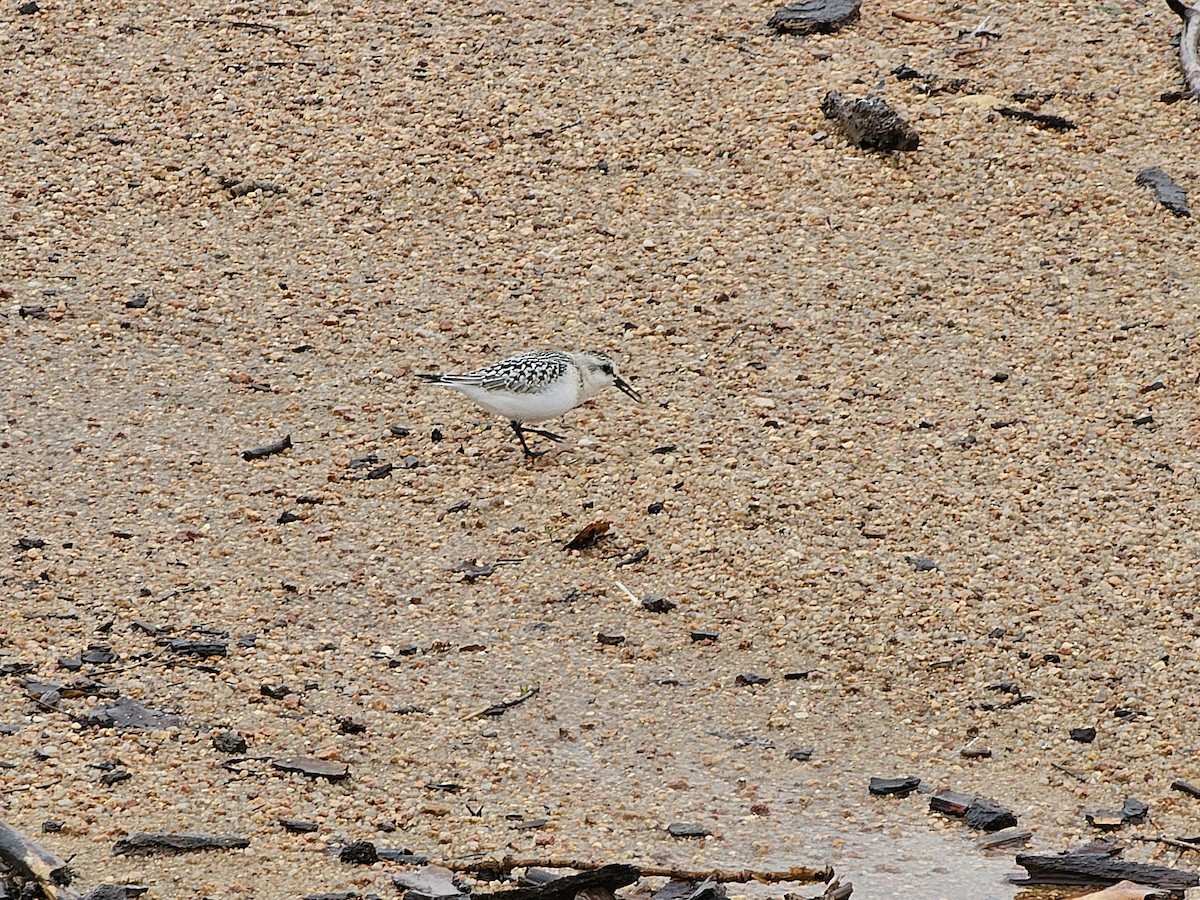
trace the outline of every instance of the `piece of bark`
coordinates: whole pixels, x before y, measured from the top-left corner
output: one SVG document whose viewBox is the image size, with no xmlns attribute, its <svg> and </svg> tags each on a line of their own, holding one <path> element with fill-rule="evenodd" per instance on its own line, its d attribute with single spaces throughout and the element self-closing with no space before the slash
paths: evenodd
<svg viewBox="0 0 1200 900">
<path fill-rule="evenodd" d="M 977 799 L 975 795 L 946 790 L 937 793 L 930 798 L 930 809 L 933 811 L 960 818 L 966 815 L 968 808 Z"/>
<path fill-rule="evenodd" d="M 249 840 L 243 837 L 230 835 L 204 835 L 136 832 L 118 840 L 113 849 L 113 855 L 147 856 L 152 855 L 169 855 L 210 850 L 242 849 L 249 846 Z"/>
<path fill-rule="evenodd" d="M 1191 217 L 1188 201 L 1187 192 L 1180 186 L 1160 167 L 1148 167 L 1140 170 L 1135 179 L 1135 184 L 1151 188 L 1154 192 L 1159 203 L 1177 217 Z"/>
<path fill-rule="evenodd" d="M 869 782 L 869 792 L 873 795 L 879 796 L 890 795 L 906 796 L 916 790 L 920 784 L 920 778 L 916 776 L 890 778 L 872 777 Z"/>
<path fill-rule="evenodd" d="M 988 799 L 977 797 L 968 807 L 965 813 L 965 821 L 970 827 L 989 832 L 998 831 L 1005 828 L 1015 827 L 1017 823 L 1017 817 L 1012 811 Z"/>
<path fill-rule="evenodd" d="M 286 188 L 271 181 L 260 179 L 245 179 L 230 177 L 223 177 L 219 179 L 222 187 L 229 191 L 231 199 L 236 199 L 256 191 L 260 191 L 265 194 L 271 193 L 278 194 L 286 193 Z"/>
<path fill-rule="evenodd" d="M 243 451 L 241 455 L 244 460 L 251 461 L 260 459 L 283 452 L 293 446 L 290 434 L 275 442 Z"/>
<path fill-rule="evenodd" d="M 1200 885 L 1200 876 L 1188 871 L 1150 864 L 1130 862 L 1099 854 L 1073 852 L 1056 856 L 1018 854 L 1015 861 L 1028 872 L 1028 877 L 1011 879 L 1017 884 L 1105 885 L 1127 880 L 1169 890 L 1183 890 Z"/>
<path fill-rule="evenodd" d="M 149 708 L 129 698 L 122 698 L 115 703 L 103 706 L 99 706 L 76 718 L 76 721 L 85 726 L 105 728 L 113 727 L 150 730 L 164 729 L 180 725 L 182 720 L 179 716 Z"/>
<path fill-rule="evenodd" d="M 671 836 L 679 838 L 701 838 L 711 836 L 711 831 L 697 824 L 680 822 L 675 822 L 668 825 L 667 830 Z"/>
<path fill-rule="evenodd" d="M 789 3 L 778 9 L 768 22 L 768 26 L 781 33 L 795 34 L 799 35 L 813 33 L 833 33 L 857 20 L 860 14 L 861 0 L 801 0 L 801 2 Z"/>
<path fill-rule="evenodd" d="M 291 818 L 281 818 L 278 823 L 289 832 L 296 834 L 302 834 L 313 833 L 317 831 L 319 827 L 317 823 Z"/>
<path fill-rule="evenodd" d="M 1010 827 L 992 833 L 986 834 L 977 840 L 977 844 L 980 848 L 989 849 L 1015 843 L 1026 843 L 1032 836 L 1032 831 L 1016 827 Z"/>
<path fill-rule="evenodd" d="M 1144 822 L 1149 813 L 1149 805 L 1145 802 L 1132 797 L 1127 797 L 1124 802 L 1120 811 L 1123 818 L 1127 823 L 1136 824 L 1140 824 Z"/>
<path fill-rule="evenodd" d="M 377 849 L 373 842 L 365 840 L 360 840 L 343 847 L 339 853 L 339 859 L 342 863 L 365 865 L 372 865 L 380 859 Z"/>
<path fill-rule="evenodd" d="M 570 900 L 581 891 L 599 888 L 614 890 L 636 882 L 640 876 L 639 870 L 631 865 L 621 864 L 609 864 L 596 869 L 558 878 L 547 883 L 529 887 L 521 887 L 489 893 L 472 893 L 473 900 Z"/>
<path fill-rule="evenodd" d="M 160 646 L 164 646 L 172 653 L 183 655 L 190 655 L 203 657 L 218 656 L 228 656 L 227 641 L 211 640 L 197 640 L 181 638 L 174 638 L 161 640 L 157 642 Z"/>
<path fill-rule="evenodd" d="M 689 881 L 671 880 L 661 889 L 653 894 L 651 900 L 726 900 L 727 894 L 725 886 L 710 878 L 699 884 Z"/>
<path fill-rule="evenodd" d="M 1058 131 L 1068 131 L 1077 129 L 1076 123 L 1061 116 L 1049 114 L 1036 113 L 1032 111 L 1007 107 L 1000 107 L 996 110 L 1004 117 L 1028 122 L 1040 128 Z"/>
<path fill-rule="evenodd" d="M 66 862 L 0 819 L 0 860 L 6 869 L 17 874 L 20 878 L 35 882 L 50 900 L 66 900 L 79 897 L 79 893 L 70 887 L 73 875 Z"/>
<path fill-rule="evenodd" d="M 1183 28 L 1180 38 L 1180 62 L 1189 94 L 1194 97 L 1200 96 L 1200 52 L 1197 47 L 1200 42 L 1200 10 L 1185 0 L 1167 0 L 1168 6 L 1183 20 Z"/>
<path fill-rule="evenodd" d="M 848 101 L 839 91 L 830 91 L 824 98 L 821 108 L 826 117 L 838 123 L 850 142 L 865 149 L 911 151 L 918 150 L 920 143 L 920 136 L 912 126 L 889 106 L 882 98 L 876 97 Z"/>
<path fill-rule="evenodd" d="M 333 781 L 349 777 L 349 767 L 346 763 L 309 757 L 284 757 L 271 760 L 271 765 L 278 770 L 290 772 L 297 772 L 314 777 L 323 777 Z"/>
</svg>

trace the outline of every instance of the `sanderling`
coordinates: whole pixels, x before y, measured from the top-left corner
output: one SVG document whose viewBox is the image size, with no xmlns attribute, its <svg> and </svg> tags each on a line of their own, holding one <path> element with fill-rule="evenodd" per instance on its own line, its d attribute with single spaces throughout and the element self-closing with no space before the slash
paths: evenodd
<svg viewBox="0 0 1200 900">
<path fill-rule="evenodd" d="M 471 373 L 454 375 L 418 375 L 422 380 L 453 387 L 487 411 L 508 419 L 527 458 L 541 455 L 530 450 L 525 439 L 526 431 L 561 442 L 563 437 L 548 431 L 525 427 L 525 422 L 538 422 L 560 416 L 590 399 L 605 388 L 613 385 L 640 403 L 642 398 L 619 374 L 615 363 L 608 355 L 596 352 L 572 353 L 554 350 L 521 353 Z"/>
</svg>

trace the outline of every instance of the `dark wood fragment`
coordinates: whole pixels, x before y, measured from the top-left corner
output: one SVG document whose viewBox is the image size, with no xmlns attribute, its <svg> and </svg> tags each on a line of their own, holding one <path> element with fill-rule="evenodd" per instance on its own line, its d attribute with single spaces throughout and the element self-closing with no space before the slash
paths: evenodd
<svg viewBox="0 0 1200 900">
<path fill-rule="evenodd" d="M 1029 875 L 1024 878 L 1012 878 L 1012 883 L 1025 884 L 1109 885 L 1124 880 L 1167 890 L 1182 890 L 1200 885 L 1200 875 L 1187 871 L 1163 866 L 1126 861 L 1099 854 L 1073 852 L 1056 856 L 1045 856 L 1029 854 L 1017 854 L 1016 863 L 1025 868 Z"/>
<path fill-rule="evenodd" d="M 1026 843 L 1032 836 L 1032 831 L 1015 827 L 1011 827 L 987 834 L 978 839 L 978 846 L 984 849 L 989 849 L 1015 843 Z"/>
<path fill-rule="evenodd" d="M 493 717 L 503 715 L 507 710 L 527 701 L 538 694 L 540 690 L 540 686 L 534 685 L 525 690 L 521 695 L 513 699 L 500 702 L 481 711 L 476 715 Z"/>
<path fill-rule="evenodd" d="M 1160 167 L 1148 167 L 1140 170 L 1135 179 L 1135 184 L 1153 189 L 1160 204 L 1177 217 L 1191 217 L 1188 201 L 1187 191 L 1179 185 Z"/>
<path fill-rule="evenodd" d="M 802 748 L 795 748 L 788 751 L 786 755 L 789 760 L 800 761 L 809 761 L 816 750 L 812 747 L 804 747 Z"/>
<path fill-rule="evenodd" d="M 1187 794 L 1193 797 L 1200 798 L 1200 787 L 1188 781 L 1180 779 L 1176 779 L 1171 783 L 1170 788 L 1177 791 Z"/>
<path fill-rule="evenodd" d="M 770 677 L 760 675 L 755 673 L 743 673 L 735 676 L 735 684 L 742 686 L 750 686 L 770 683 Z"/>
<path fill-rule="evenodd" d="M 918 150 L 920 143 L 920 136 L 912 126 L 889 106 L 881 97 L 870 97 L 866 99 L 848 100 L 838 91 L 830 91 L 824 98 L 821 108 L 826 117 L 838 123 L 850 142 L 865 149 L 911 151 Z"/>
<path fill-rule="evenodd" d="M 86 726 L 105 728 L 114 727 L 136 729 L 158 730 L 180 725 L 182 720 L 179 716 L 149 708 L 129 698 L 122 698 L 115 703 L 95 707 L 74 720 Z"/>
<path fill-rule="evenodd" d="M 101 776 L 100 783 L 105 786 L 110 786 L 132 779 L 132 774 L 124 766 L 119 766 Z"/>
<path fill-rule="evenodd" d="M 1093 727 L 1071 728 L 1069 734 L 1071 740 L 1082 743 L 1092 743 L 1095 739 L 1097 735 L 1097 730 Z"/>
<path fill-rule="evenodd" d="M 884 796 L 889 795 L 906 796 L 916 790 L 920 785 L 920 778 L 915 776 L 893 778 L 871 777 L 868 788 L 870 793 L 877 796 Z"/>
<path fill-rule="evenodd" d="M 279 819 L 279 823 L 287 832 L 298 834 L 313 833 L 317 831 L 319 827 L 317 823 L 296 819 L 287 818 Z"/>
<path fill-rule="evenodd" d="M 668 825 L 667 830 L 671 836 L 681 838 L 698 838 L 710 836 L 711 832 L 699 825 L 690 823 L 675 822 Z"/>
<path fill-rule="evenodd" d="M 626 639 L 624 635 L 605 631 L 597 632 L 596 639 L 597 643 L 610 646 L 618 646 L 623 643 Z"/>
<path fill-rule="evenodd" d="M 380 859 L 374 843 L 366 840 L 359 840 L 343 847 L 339 853 L 339 860 L 344 863 L 366 865 L 372 865 Z"/>
<path fill-rule="evenodd" d="M 165 646 L 170 652 L 182 655 L 190 655 L 204 657 L 219 656 L 223 657 L 227 655 L 227 642 L 214 640 L 195 640 L 180 638 L 158 641 L 160 646 Z"/>
<path fill-rule="evenodd" d="M 279 440 L 269 444 L 243 451 L 241 455 L 244 460 L 251 461 L 265 458 L 285 451 L 293 446 L 290 434 Z"/>
<path fill-rule="evenodd" d="M 694 642 L 711 641 L 717 641 L 719 638 L 719 633 L 715 631 L 705 630 L 693 630 L 690 634 L 690 640 Z"/>
<path fill-rule="evenodd" d="M 619 568 L 637 564 L 648 558 L 650 551 L 646 548 L 642 548 L 629 556 L 618 561 L 614 567 Z"/>
<path fill-rule="evenodd" d="M 724 885 L 711 878 L 699 883 L 692 881 L 673 879 L 666 884 L 663 888 L 653 894 L 651 900 L 726 900 L 727 892 Z"/>
<path fill-rule="evenodd" d="M 134 855 L 139 856 L 152 855 L 175 854 L 211 850 L 241 849 L 249 846 L 250 842 L 247 838 L 229 835 L 207 835 L 136 832 L 117 841 L 113 849 L 114 855 Z"/>
<path fill-rule="evenodd" d="M 1015 813 L 995 802 L 978 796 L 968 807 L 965 813 L 965 821 L 970 827 L 989 832 L 997 831 L 1016 826 L 1018 821 Z"/>
<path fill-rule="evenodd" d="M 298 772 L 313 777 L 322 777 L 332 780 L 340 780 L 349 776 L 349 766 L 345 763 L 308 757 L 284 757 L 271 760 L 271 765 L 278 770 L 290 772 Z"/>
<path fill-rule="evenodd" d="M 1126 822 L 1133 824 L 1139 824 L 1144 822 L 1149 812 L 1149 805 L 1145 802 L 1129 796 L 1125 800 L 1120 811 L 1123 818 Z"/>
<path fill-rule="evenodd" d="M 257 179 L 246 179 L 226 177 L 219 178 L 222 187 L 229 191 L 231 199 L 236 199 L 257 191 L 267 194 L 281 194 L 286 193 L 286 188 L 276 183 L 267 180 Z"/>
<path fill-rule="evenodd" d="M 781 33 L 800 34 L 835 32 L 857 20 L 860 14 L 861 0 L 801 0 L 801 2 L 789 3 L 777 10 L 768 21 L 768 25 Z"/>
<path fill-rule="evenodd" d="M 983 747 L 977 748 L 966 747 L 960 750 L 960 756 L 967 759 L 988 759 L 992 757 L 993 753 L 990 748 Z"/>
<path fill-rule="evenodd" d="M 930 800 L 930 810 L 956 817 L 963 817 L 972 803 L 976 800 L 976 795 L 946 790 L 934 794 Z"/>
<path fill-rule="evenodd" d="M 1033 112 L 1028 110 L 1005 107 L 1000 107 L 996 110 L 1001 116 L 1031 123 L 1040 128 L 1059 131 L 1067 131 L 1077 129 L 1077 124 L 1061 116 Z"/>
<path fill-rule="evenodd" d="M 490 576 L 495 570 L 494 566 L 488 565 L 479 565 L 476 561 L 468 560 L 464 560 L 451 568 L 450 572 L 463 573 L 463 581 L 468 584 L 472 583 L 479 578 Z"/>
<path fill-rule="evenodd" d="M 648 595 L 642 599 L 641 604 L 643 609 L 649 612 L 656 613 L 665 613 L 670 612 L 677 605 L 667 598 L 662 596 Z"/>
<path fill-rule="evenodd" d="M 608 864 L 597 869 L 559 878 L 544 884 L 528 887 L 521 887 L 488 893 L 472 893 L 473 900 L 572 900 L 579 892 L 598 889 L 612 891 L 636 882 L 641 876 L 637 868 L 624 864 Z"/>
<path fill-rule="evenodd" d="M 247 740 L 235 731 L 223 731 L 212 735 L 212 746 L 219 752 L 234 755 L 246 754 L 248 747 Z"/>
</svg>

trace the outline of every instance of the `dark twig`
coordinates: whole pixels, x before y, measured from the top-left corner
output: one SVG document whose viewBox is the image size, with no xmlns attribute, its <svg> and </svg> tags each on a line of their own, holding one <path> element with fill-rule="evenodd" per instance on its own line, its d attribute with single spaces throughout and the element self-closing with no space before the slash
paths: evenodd
<svg viewBox="0 0 1200 900">
<path fill-rule="evenodd" d="M 280 440 L 269 444 L 243 451 L 241 455 L 244 460 L 251 461 L 260 459 L 283 452 L 293 446 L 290 433 Z"/>
<path fill-rule="evenodd" d="M 534 685 L 525 690 L 521 695 L 513 699 L 500 702 L 484 709 L 470 714 L 463 718 L 467 720 L 487 716 L 499 716 L 509 709 L 527 701 L 537 695 L 540 691 L 540 686 Z"/>
</svg>

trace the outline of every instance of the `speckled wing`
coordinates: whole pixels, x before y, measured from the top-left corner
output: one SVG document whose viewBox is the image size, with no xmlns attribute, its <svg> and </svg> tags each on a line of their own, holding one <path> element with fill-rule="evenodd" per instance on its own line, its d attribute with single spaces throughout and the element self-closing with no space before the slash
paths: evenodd
<svg viewBox="0 0 1200 900">
<path fill-rule="evenodd" d="M 478 377 L 478 384 L 488 391 L 506 391 L 519 394 L 533 394 L 543 392 L 548 385 L 564 376 L 570 361 L 564 354 L 552 351 L 546 351 L 521 355 L 501 361 L 473 374 Z"/>
</svg>

